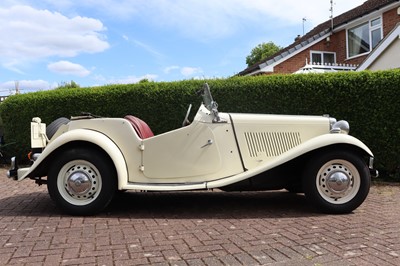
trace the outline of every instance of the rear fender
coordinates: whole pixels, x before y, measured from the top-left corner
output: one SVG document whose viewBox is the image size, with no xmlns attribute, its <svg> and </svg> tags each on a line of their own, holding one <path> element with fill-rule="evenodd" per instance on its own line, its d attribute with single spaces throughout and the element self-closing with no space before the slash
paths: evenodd
<svg viewBox="0 0 400 266">
<path fill-rule="evenodd" d="M 39 157 L 29 169 L 20 177 L 18 177 L 18 180 L 22 180 L 28 176 L 34 175 L 34 171 L 48 158 L 58 149 L 62 147 L 66 147 L 70 143 L 76 141 L 84 142 L 88 142 L 93 144 L 99 147 L 105 151 L 109 156 L 113 162 L 118 176 L 118 188 L 121 189 L 127 185 L 128 176 L 128 172 L 124 156 L 116 144 L 109 138 L 105 135 L 99 132 L 91 130 L 85 129 L 76 129 L 64 133 L 50 142 Z"/>
<path fill-rule="evenodd" d="M 305 154 L 325 147 L 336 145 L 345 144 L 354 147 L 358 148 L 364 151 L 368 156 L 373 157 L 371 150 L 361 141 L 349 135 L 345 134 L 324 134 L 311 139 L 271 160 L 265 163 L 261 162 L 258 166 L 235 176 L 213 181 L 207 183 L 207 188 L 214 188 L 226 186 L 246 179 L 251 177 L 257 175 L 281 165 Z"/>
</svg>

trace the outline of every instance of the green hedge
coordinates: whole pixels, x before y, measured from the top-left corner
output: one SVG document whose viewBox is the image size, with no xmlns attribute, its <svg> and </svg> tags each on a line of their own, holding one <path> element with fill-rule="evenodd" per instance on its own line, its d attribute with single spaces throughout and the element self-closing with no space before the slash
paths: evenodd
<svg viewBox="0 0 400 266">
<path fill-rule="evenodd" d="M 336 118 L 349 121 L 351 128 L 350 133 L 368 145 L 374 153 L 377 167 L 383 176 L 399 180 L 400 157 L 398 156 L 400 145 L 400 122 L 399 118 L 400 70 L 374 72 L 355 72 L 323 74 L 293 75 L 279 75 L 252 77 L 236 77 L 228 79 L 207 80 L 211 88 L 214 99 L 218 102 L 220 111 L 229 112 L 323 115 L 328 114 Z M 108 117 L 122 117 L 127 114 L 133 114 L 145 120 L 156 134 L 180 127 L 189 103 L 194 103 L 194 110 L 198 107 L 201 100 L 196 93 L 205 81 L 192 80 L 176 82 L 153 82 L 125 85 L 114 85 L 92 88 L 62 89 L 11 96 L 0 106 L 0 114 L 4 124 L 5 138 L 7 142 L 16 142 L 13 152 L 22 155 L 29 151 L 30 131 L 31 117 L 38 116 L 48 124 L 58 117 L 79 115 L 81 111 Z"/>
</svg>

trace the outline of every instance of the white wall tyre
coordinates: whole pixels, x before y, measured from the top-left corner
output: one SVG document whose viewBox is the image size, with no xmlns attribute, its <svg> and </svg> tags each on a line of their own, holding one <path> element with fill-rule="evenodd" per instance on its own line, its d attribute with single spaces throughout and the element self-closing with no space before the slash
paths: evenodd
<svg viewBox="0 0 400 266">
<path fill-rule="evenodd" d="M 61 153 L 53 163 L 49 171 L 48 178 L 48 190 L 51 197 L 60 208 L 67 213 L 74 215 L 91 215 L 102 211 L 110 202 L 116 190 L 116 177 L 115 170 L 109 158 L 99 151 L 90 149 L 80 148 L 74 148 Z"/>
<path fill-rule="evenodd" d="M 361 205 L 369 193 L 370 183 L 370 174 L 367 166 L 362 157 L 352 152 L 331 151 L 324 154 L 319 154 L 311 159 L 304 172 L 303 181 L 303 188 L 308 201 L 322 212 L 336 214 L 340 214 L 349 213 Z"/>
</svg>

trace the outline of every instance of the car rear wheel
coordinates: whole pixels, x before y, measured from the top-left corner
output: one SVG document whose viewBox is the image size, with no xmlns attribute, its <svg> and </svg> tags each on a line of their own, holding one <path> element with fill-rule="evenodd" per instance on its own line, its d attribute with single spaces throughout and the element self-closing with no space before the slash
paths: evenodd
<svg viewBox="0 0 400 266">
<path fill-rule="evenodd" d="M 321 155 L 315 156 L 310 162 L 305 170 L 303 178 L 303 188 L 308 201 L 323 212 L 336 214 L 349 213 L 361 205 L 369 193 L 370 183 L 370 176 L 368 168 L 366 164 L 361 157 L 353 153 L 347 152 L 330 152 Z"/>
<path fill-rule="evenodd" d="M 116 175 L 115 170 L 109 158 L 105 156 L 100 152 L 96 150 L 81 148 L 74 148 L 61 153 L 51 167 L 48 174 L 48 190 L 51 197 L 62 210 L 73 215 L 89 215 L 97 213 L 104 209 L 108 205 L 112 199 L 116 189 Z"/>
</svg>

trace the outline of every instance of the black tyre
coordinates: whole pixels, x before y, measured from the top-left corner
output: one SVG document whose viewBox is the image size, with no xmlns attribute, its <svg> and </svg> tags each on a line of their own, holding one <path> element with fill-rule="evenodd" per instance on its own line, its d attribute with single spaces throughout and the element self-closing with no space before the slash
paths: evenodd
<svg viewBox="0 0 400 266">
<path fill-rule="evenodd" d="M 50 139 L 51 139 L 57 131 L 61 125 L 64 125 L 69 123 L 70 121 L 69 119 L 64 117 L 61 117 L 55 120 L 46 127 L 46 134 L 49 140 Z"/>
<path fill-rule="evenodd" d="M 102 211 L 111 201 L 117 188 L 117 177 L 115 169 L 110 159 L 106 156 L 97 150 L 82 148 L 74 148 L 66 151 L 59 155 L 49 170 L 48 177 L 48 191 L 50 196 L 61 209 L 66 212 L 73 215 L 91 215 Z"/>
<path fill-rule="evenodd" d="M 332 151 L 324 154 L 319 154 L 313 158 L 311 160 L 304 172 L 303 181 L 303 187 L 306 197 L 309 202 L 320 210 L 325 213 L 340 214 L 349 213 L 361 205 L 369 193 L 370 185 L 370 175 L 368 167 L 362 158 L 354 153 L 342 151 Z"/>
</svg>

